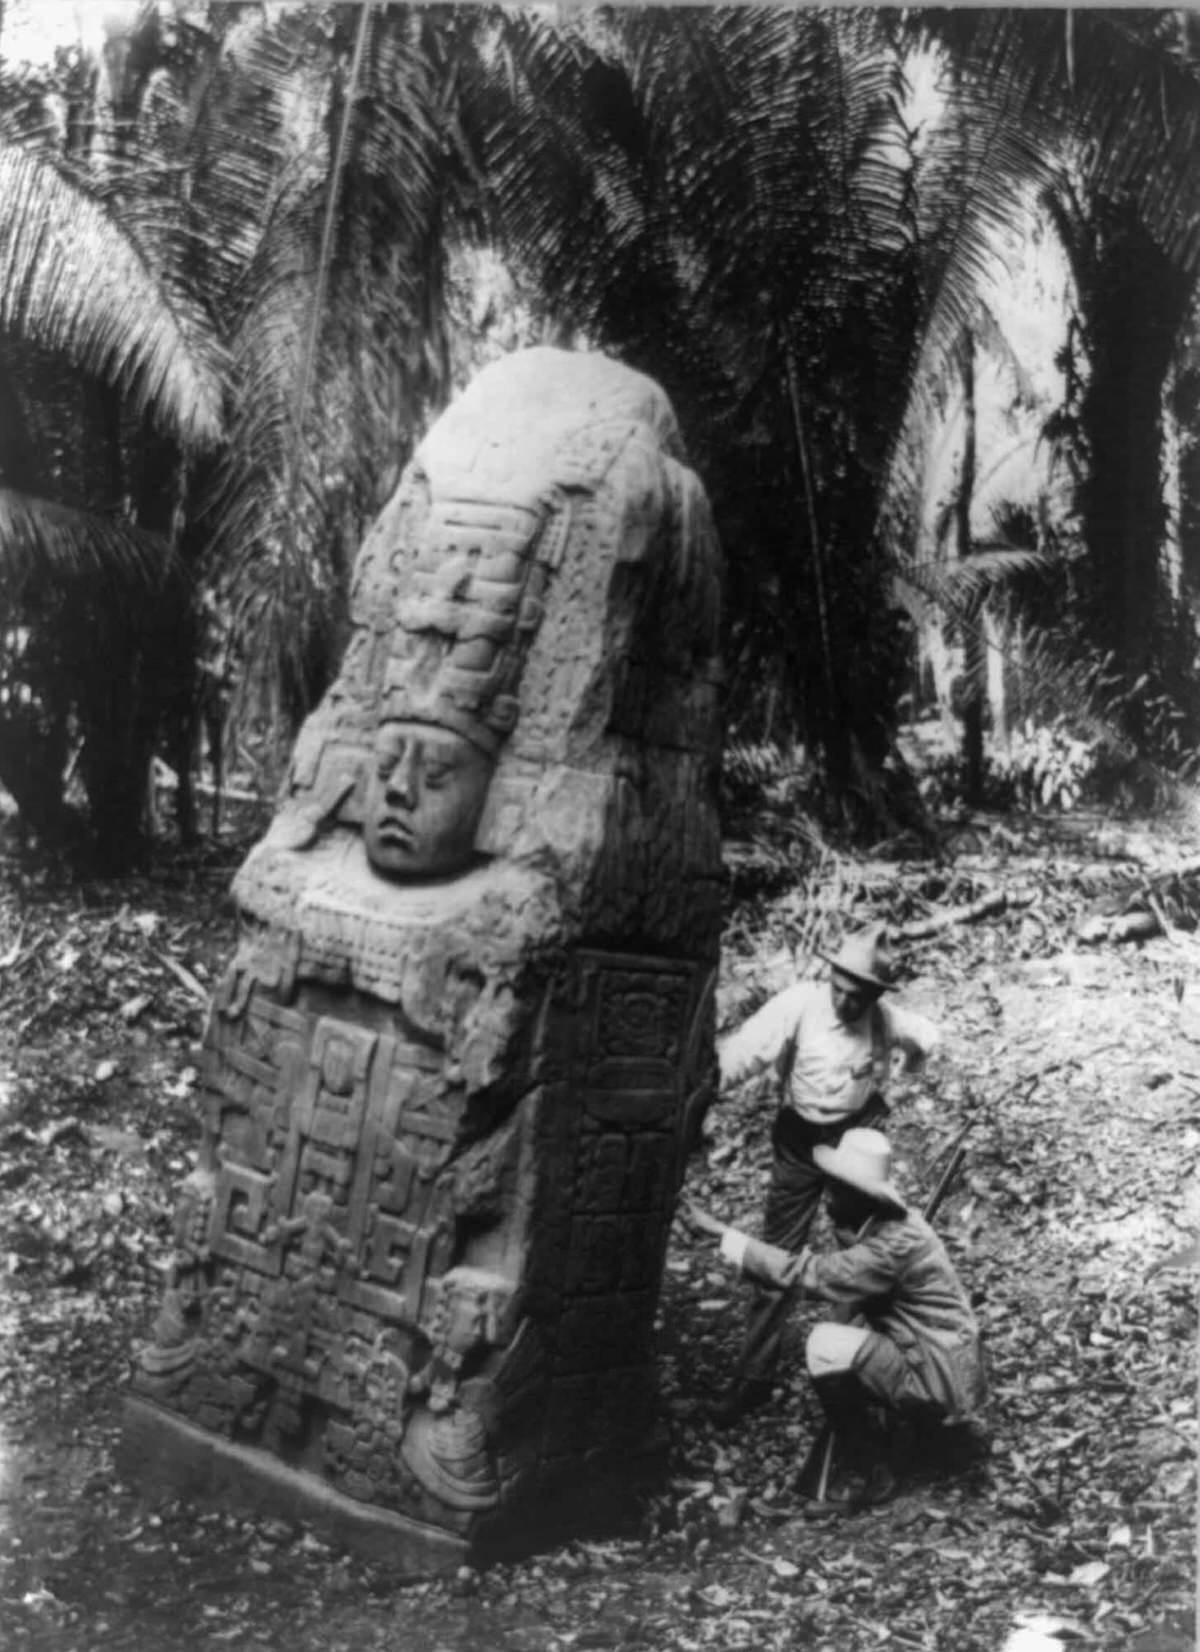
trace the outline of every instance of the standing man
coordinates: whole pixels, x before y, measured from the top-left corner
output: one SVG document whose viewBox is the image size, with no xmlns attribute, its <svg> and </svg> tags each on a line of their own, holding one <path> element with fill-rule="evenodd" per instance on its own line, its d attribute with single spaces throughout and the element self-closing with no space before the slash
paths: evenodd
<svg viewBox="0 0 1200 1652">
<path fill-rule="evenodd" d="M 846 1130 L 882 1122 L 889 1112 L 883 1096 L 894 1050 L 902 1050 L 909 1070 L 920 1065 L 939 1043 L 938 1028 L 927 1018 L 882 1001 L 894 980 L 894 964 L 883 926 L 848 936 L 836 954 L 825 958 L 832 968 L 829 982 L 801 981 L 774 997 L 722 1043 L 719 1053 L 722 1086 L 735 1084 L 773 1063 L 777 1074 L 779 1103 L 772 1130 L 773 1162 L 763 1224 L 763 1241 L 791 1252 L 803 1249 L 821 1198 L 823 1180 L 813 1156 L 816 1148 L 835 1146 Z M 764 1285 L 755 1290 L 735 1381 L 714 1413 L 714 1421 L 724 1427 L 768 1402 L 778 1360 L 788 1297 L 782 1290 Z"/>
<path fill-rule="evenodd" d="M 802 1474 L 822 1501 L 848 1509 L 883 1500 L 895 1486 L 886 1437 L 874 1425 L 873 1414 L 881 1410 L 889 1433 L 903 1420 L 917 1436 L 926 1461 L 932 1456 L 943 1465 L 977 1459 L 986 1452 L 987 1436 L 979 1415 L 986 1388 L 978 1322 L 942 1242 L 923 1218 L 909 1210 L 890 1176 L 890 1149 L 885 1137 L 873 1129 L 852 1129 L 836 1147 L 817 1145 L 813 1158 L 827 1180 L 837 1249 L 821 1256 L 807 1250 L 797 1255 L 725 1228 L 720 1253 L 750 1277 L 789 1290 L 803 1289 L 825 1299 L 841 1317 L 816 1323 L 807 1340 L 806 1366 L 836 1440 L 836 1474 L 811 1462 Z"/>
</svg>

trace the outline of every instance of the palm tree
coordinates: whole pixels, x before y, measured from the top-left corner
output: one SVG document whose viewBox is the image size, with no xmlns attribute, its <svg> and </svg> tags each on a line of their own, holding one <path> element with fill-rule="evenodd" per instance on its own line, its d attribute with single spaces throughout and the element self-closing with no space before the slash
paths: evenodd
<svg viewBox="0 0 1200 1652">
<path fill-rule="evenodd" d="M 156 272 L 107 207 L 44 155 L 11 145 L 0 149 L 0 183 L 7 209 L 0 227 L 0 481 L 0 575 L 8 601 L 8 619 L 0 652 L 0 775 L 40 835 L 59 843 L 68 829 L 62 777 L 74 727 L 97 851 L 107 864 L 120 859 L 138 840 L 147 763 L 156 731 L 138 681 L 163 667 L 164 643 L 185 612 L 166 514 L 151 518 L 115 462 L 123 425 L 174 454 L 205 450 L 219 438 L 222 416 L 220 366 L 182 297 Z"/>
<path fill-rule="evenodd" d="M 1084 549 L 1081 652 L 1109 662 L 1109 703 L 1126 736 L 1153 746 L 1162 730 L 1147 710 L 1165 691 L 1186 714 L 1194 738 L 1200 736 L 1200 704 L 1193 690 L 1197 641 L 1193 624 L 1173 599 L 1164 578 L 1163 411 L 1167 381 L 1200 275 L 1200 171 L 1194 162 L 1200 125 L 1200 77 L 1194 61 L 1195 18 L 1183 12 L 1036 12 L 923 13 L 923 22 L 954 59 L 964 108 L 977 126 L 1002 102 L 1020 111 L 1026 135 L 1050 164 L 1030 173 L 1051 213 L 1074 275 L 1075 315 L 1070 356 L 1072 397 L 1050 430 L 1066 448 L 1079 476 L 1075 501 Z M 1172 742 L 1178 743 L 1178 717 L 1171 716 Z"/>
<path fill-rule="evenodd" d="M 1076 367 L 1077 396 L 1059 428 L 1074 440 L 1080 477 L 1076 501 L 1088 554 L 1084 615 L 1092 642 L 1120 664 L 1128 683 L 1153 676 L 1163 682 L 1164 653 L 1179 620 L 1162 565 L 1168 525 L 1163 483 L 1165 390 L 1196 286 L 1196 277 L 1168 258 L 1140 220 L 1132 201 L 1097 195 L 1085 200 L 1065 183 L 1053 199 L 1056 221 L 1073 270 L 1078 321 L 1073 337 L 1084 358 Z M 1195 669 L 1190 658 L 1167 686 L 1189 702 L 1194 722 L 1200 703 L 1186 686 Z M 1142 705 L 1132 700 L 1127 707 L 1128 733 L 1140 740 L 1152 739 L 1153 729 L 1141 720 Z"/>
<path fill-rule="evenodd" d="M 823 754 L 833 791 L 843 795 L 887 754 L 900 654 L 884 598 L 888 573 L 874 524 L 889 435 L 903 405 L 919 296 L 901 69 L 882 14 L 731 9 L 711 12 L 619 12 L 563 29 L 524 18 L 497 25 L 496 55 L 505 62 L 486 135 L 497 231 L 517 262 L 586 336 L 661 380 L 679 409 L 694 460 L 708 484 L 729 556 L 734 657 L 744 674 L 734 693 L 744 707 L 761 688 L 763 658 L 779 661 L 792 719 Z"/>
<path fill-rule="evenodd" d="M 976 313 L 978 281 L 995 231 L 1086 129 L 1111 144 L 1093 65 L 1107 53 L 1142 97 L 1165 52 L 1153 29 L 1039 17 L 926 18 L 958 65 L 953 95 L 972 117 L 918 140 L 905 119 L 904 31 L 892 13 L 619 10 L 552 21 L 542 12 L 317 6 L 273 11 L 148 4 L 102 120 L 89 118 L 82 94 L 75 128 L 112 217 L 129 227 L 200 336 L 219 338 L 228 353 L 229 442 L 212 458 L 154 467 L 139 436 L 124 470 L 178 478 L 139 510 L 138 521 L 182 503 L 181 553 L 210 589 L 246 718 L 274 730 L 302 713 L 321 686 L 337 641 L 349 555 L 428 415 L 450 390 L 449 269 L 455 246 L 494 237 L 558 323 L 653 373 L 671 392 L 716 505 L 731 561 L 733 709 L 747 716 L 770 678 L 842 796 L 869 791 L 888 757 L 907 639 L 885 600 L 893 566 L 913 550 L 903 502 L 904 435 Z M 1152 154 L 1182 166 L 1190 71 L 1167 53 L 1169 136 Z M 1190 254 L 1168 191 L 1147 185 L 1139 201 L 1176 257 Z M 1128 183 L 1151 152 L 1141 138 L 1102 177 Z M 124 447 L 97 445 L 113 478 Z"/>
<path fill-rule="evenodd" d="M 325 686 L 342 636 L 350 566 L 362 533 L 393 487 L 417 435 L 450 394 L 449 267 L 463 227 L 479 214 L 480 185 L 456 128 L 459 84 L 479 20 L 406 7 L 312 6 L 269 12 L 165 3 L 145 8 L 140 82 L 127 90 L 128 132 L 121 173 L 122 213 L 155 224 L 163 265 L 181 270 L 228 354 L 229 440 L 196 485 L 194 556 L 211 618 L 206 680 L 272 780 L 291 732 Z"/>
<path fill-rule="evenodd" d="M 998 20 L 954 38 L 957 105 L 971 116 L 948 122 L 917 153 L 903 115 L 902 60 L 888 15 L 740 11 L 590 15 L 565 26 L 535 14 L 484 13 L 424 30 L 404 8 L 390 8 L 372 32 L 360 11 L 356 83 L 372 114 L 403 96 L 409 117 L 369 133 L 374 167 L 347 164 L 342 192 L 344 244 L 353 244 L 356 216 L 366 225 L 358 244 L 390 247 L 388 220 L 404 221 L 406 264 L 421 271 L 427 329 L 437 339 L 447 230 L 478 235 L 481 217 L 472 171 L 491 182 L 491 229 L 565 323 L 651 372 L 671 391 L 715 500 L 732 561 L 733 648 L 755 698 L 764 656 L 777 662 L 796 723 L 822 753 L 835 792 L 866 786 L 887 758 L 906 641 L 884 599 L 892 563 L 912 553 L 895 530 L 901 434 L 976 315 L 978 283 L 996 235 L 1101 107 L 1061 86 L 1028 118 L 1049 83 L 1040 70 L 1046 26 L 1015 38 Z M 441 139 L 440 164 L 430 164 L 423 110 Z M 376 197 L 388 171 L 417 185 Z M 321 266 L 340 268 L 334 237 L 323 237 Z M 404 164 L 380 163 L 409 135 Z M 444 369 L 430 386 L 431 401 L 444 389 Z"/>
<path fill-rule="evenodd" d="M 135 23 L 110 36 L 103 99 L 95 70 L 82 59 L 6 88 L 4 115 L 21 147 L 0 154 L 0 185 L 17 205 L 0 234 L 0 347 L 25 353 L 8 363 L 5 480 L 48 499 L 91 507 L 162 537 L 157 583 L 137 605 L 115 580 L 110 614 L 79 638 L 69 612 L 98 601 L 94 583 L 41 591 L 66 564 L 48 554 L 25 572 L 9 664 L 19 754 L 41 751 L 39 798 L 61 793 L 61 740 L 29 739 L 31 706 L 41 707 L 39 734 L 85 722 L 79 764 L 107 860 L 137 844 L 147 758 L 166 721 L 180 782 L 181 824 L 189 825 L 191 738 L 198 703 L 239 676 L 246 703 L 265 685 L 276 696 L 267 718 L 284 732 L 323 685 L 354 546 L 380 501 L 380 482 L 397 472 L 439 364 L 418 330 L 437 309 L 401 262 L 396 243 L 374 240 L 356 98 L 365 78 L 321 28 L 327 7 L 264 21 L 226 7 L 145 5 Z M 396 41 L 368 42 L 369 7 L 342 11 L 393 104 L 415 106 L 398 81 Z M 57 139 L 45 96 L 63 85 L 69 115 Z M 376 154 L 375 221 L 394 207 Z M 196 629 L 202 607 L 217 623 L 206 644 Z M 93 671 L 85 643 L 106 637 Z M 344 179 L 354 171 L 356 200 L 348 211 Z M 430 78 L 419 49 L 411 79 Z M 37 810 L 44 835 L 58 811 Z M 37 420 L 41 441 L 19 440 Z M 326 68 L 340 66 L 331 97 Z M 426 253 L 437 225 L 427 213 Z M 412 189 L 412 164 L 397 173 Z M 87 514 L 69 518 L 84 533 Z"/>
<path fill-rule="evenodd" d="M 917 144 L 904 116 L 903 51 L 914 36 L 887 14 L 754 11 L 593 13 L 564 24 L 533 12 L 439 16 L 437 23 L 395 6 L 371 21 L 364 10 L 342 16 L 339 50 L 352 93 L 328 107 L 331 126 L 356 97 L 364 119 L 347 125 L 321 193 L 339 206 L 317 260 L 337 319 L 340 270 L 377 271 L 395 257 L 417 274 L 387 326 L 392 337 L 427 336 L 428 381 L 407 383 L 408 429 L 445 390 L 445 247 L 483 230 L 479 181 L 490 185 L 490 229 L 563 323 L 656 375 L 673 395 L 716 503 L 731 561 L 732 652 L 752 703 L 761 685 L 763 658 L 776 662 L 796 724 L 822 753 L 833 790 L 866 789 L 887 759 L 906 638 L 884 600 L 892 567 L 913 555 L 901 509 L 904 434 L 978 317 L 978 286 L 999 232 L 1087 137 L 1095 146 L 1094 176 L 1112 189 L 1138 181 L 1140 210 L 1174 258 L 1189 258 L 1194 76 L 1161 20 L 1007 14 L 917 18 L 921 39 L 936 35 L 953 59 L 952 116 Z M 1128 89 L 1136 118 L 1114 117 L 1114 83 Z M 1165 136 L 1144 118 L 1151 89 L 1169 124 Z M 977 575 L 993 579 L 1002 561 L 993 554 Z"/>
</svg>

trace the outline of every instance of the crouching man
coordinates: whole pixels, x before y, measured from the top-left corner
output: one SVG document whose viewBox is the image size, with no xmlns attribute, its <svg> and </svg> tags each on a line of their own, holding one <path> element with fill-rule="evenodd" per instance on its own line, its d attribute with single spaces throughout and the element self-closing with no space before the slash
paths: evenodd
<svg viewBox="0 0 1200 1652">
<path fill-rule="evenodd" d="M 890 1145 L 878 1130 L 849 1129 L 836 1145 L 816 1145 L 812 1155 L 825 1180 L 838 1249 L 821 1255 L 807 1249 L 795 1254 L 726 1228 L 720 1253 L 756 1281 L 784 1289 L 809 1291 L 833 1305 L 835 1315 L 814 1325 L 806 1345 L 807 1368 L 834 1436 L 832 1452 L 825 1438 L 802 1473 L 801 1487 L 835 1506 L 856 1507 L 883 1500 L 894 1489 L 897 1436 L 903 1436 L 917 1463 L 933 1458 L 944 1468 L 986 1455 L 987 1435 L 977 1416 L 986 1392 L 978 1323 L 941 1240 L 921 1216 L 909 1210 L 890 1178 Z"/>
</svg>

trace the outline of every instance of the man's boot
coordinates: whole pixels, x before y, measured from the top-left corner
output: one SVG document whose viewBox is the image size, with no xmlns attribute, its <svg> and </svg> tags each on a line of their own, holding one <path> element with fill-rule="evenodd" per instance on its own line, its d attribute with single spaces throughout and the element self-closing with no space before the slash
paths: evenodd
<svg viewBox="0 0 1200 1652">
<path fill-rule="evenodd" d="M 828 1423 L 818 1435 L 799 1474 L 797 1488 L 801 1495 L 819 1504 L 848 1512 L 884 1502 L 895 1490 L 895 1477 L 886 1459 L 886 1435 L 872 1424 L 870 1401 L 854 1373 L 844 1372 L 813 1378 L 814 1386 Z"/>
<path fill-rule="evenodd" d="M 920 1418 L 914 1429 L 910 1455 L 913 1472 L 917 1477 L 934 1478 L 962 1473 L 985 1463 L 991 1453 L 991 1440 L 989 1431 L 980 1419 L 972 1417 L 949 1422 L 941 1418 Z"/>
</svg>

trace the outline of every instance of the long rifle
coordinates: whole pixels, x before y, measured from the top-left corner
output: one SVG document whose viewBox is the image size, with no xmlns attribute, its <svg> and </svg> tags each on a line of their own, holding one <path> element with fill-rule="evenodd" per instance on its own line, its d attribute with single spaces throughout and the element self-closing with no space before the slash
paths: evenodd
<svg viewBox="0 0 1200 1652">
<path fill-rule="evenodd" d="M 932 1224 L 949 1193 L 966 1157 L 966 1138 L 975 1124 L 972 1118 L 962 1129 L 950 1148 L 946 1166 L 922 1211 L 923 1220 Z"/>
</svg>

